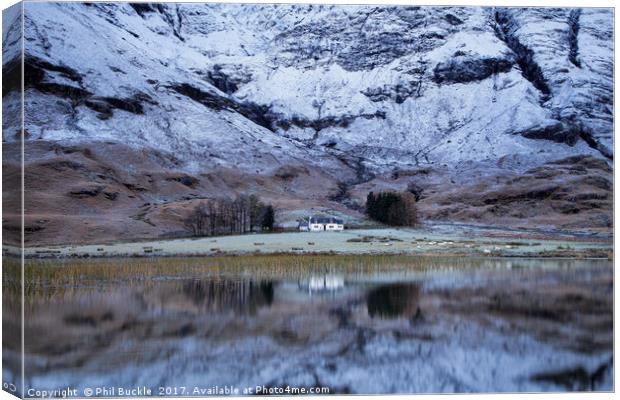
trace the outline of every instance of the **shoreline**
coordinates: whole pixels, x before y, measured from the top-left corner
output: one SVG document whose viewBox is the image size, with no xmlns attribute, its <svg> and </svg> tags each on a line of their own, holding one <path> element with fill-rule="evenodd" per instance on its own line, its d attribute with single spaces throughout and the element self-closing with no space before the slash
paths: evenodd
<svg viewBox="0 0 620 400">
<path fill-rule="evenodd" d="M 462 257 L 489 257 L 582 258 L 613 258 L 613 241 L 576 241 L 572 238 L 552 239 L 486 236 L 482 235 L 466 235 L 461 232 L 450 233 L 411 229 L 356 229 L 339 232 L 296 232 L 268 233 L 192 238 L 157 240 L 102 244 L 26 247 L 23 255 L 28 259 L 134 258 L 240 256 L 275 255 L 388 255 Z M 19 247 L 4 245 L 3 256 L 19 257 L 21 252 Z"/>
</svg>

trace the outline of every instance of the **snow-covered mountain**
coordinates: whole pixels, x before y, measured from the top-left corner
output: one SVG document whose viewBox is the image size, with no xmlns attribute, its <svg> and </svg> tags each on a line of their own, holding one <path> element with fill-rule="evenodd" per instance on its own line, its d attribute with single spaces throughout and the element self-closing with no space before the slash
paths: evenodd
<svg viewBox="0 0 620 400">
<path fill-rule="evenodd" d="M 391 178 L 396 186 L 455 184 L 455 177 L 472 185 L 488 176 L 517 176 L 554 161 L 574 157 L 598 160 L 609 167 L 613 154 L 613 9 L 400 7 L 375 6 L 79 3 L 24 3 L 25 85 L 25 123 L 28 143 L 86 147 L 99 143 L 94 150 L 105 151 L 111 164 L 116 153 L 111 144 L 151 155 L 162 168 L 196 176 L 222 169 L 261 177 L 309 176 L 310 182 L 287 183 L 298 198 L 312 198 L 306 187 L 326 189 L 324 197 L 355 210 L 364 196 L 363 189 L 386 186 Z M 5 44 L 3 70 L 6 77 L 19 68 L 19 53 Z M 19 127 L 17 118 L 4 118 L 3 141 L 11 144 Z M 5 113 L 19 102 L 17 86 L 3 87 Z M 17 41 L 19 18 L 4 29 L 4 44 Z M 420 171 L 433 171 L 437 177 L 420 178 Z M 114 165 L 131 175 L 133 166 Z M 305 207 L 289 204 L 283 207 L 292 210 Z"/>
</svg>

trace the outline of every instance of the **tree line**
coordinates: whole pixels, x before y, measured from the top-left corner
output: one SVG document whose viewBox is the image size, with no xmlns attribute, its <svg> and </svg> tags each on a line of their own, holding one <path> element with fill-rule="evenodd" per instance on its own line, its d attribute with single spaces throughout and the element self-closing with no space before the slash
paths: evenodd
<svg viewBox="0 0 620 400">
<path fill-rule="evenodd" d="M 408 192 L 396 193 L 398 192 L 380 192 L 376 194 L 371 191 L 367 196 L 365 215 L 374 220 L 388 225 L 397 226 L 415 226 L 418 220 L 417 213 L 416 198 L 412 193 Z"/>
<path fill-rule="evenodd" d="M 198 204 L 183 221 L 187 231 L 194 236 L 211 236 L 252 232 L 256 230 L 272 232 L 275 220 L 275 211 L 273 205 L 263 203 L 256 195 L 241 195 L 234 199 L 223 198 L 206 200 Z"/>
</svg>

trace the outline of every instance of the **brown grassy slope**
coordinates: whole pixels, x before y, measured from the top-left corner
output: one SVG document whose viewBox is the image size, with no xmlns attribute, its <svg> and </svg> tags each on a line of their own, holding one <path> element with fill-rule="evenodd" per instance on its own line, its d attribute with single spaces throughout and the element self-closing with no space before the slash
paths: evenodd
<svg viewBox="0 0 620 400">
<path fill-rule="evenodd" d="M 567 229 L 594 228 L 609 230 L 613 225 L 613 177 L 611 168 L 603 161 L 587 157 L 573 157 L 567 159 L 551 162 L 539 167 L 531 169 L 520 175 L 499 177 L 495 181 L 485 180 L 477 184 L 438 192 L 426 199 L 422 204 L 428 216 L 434 218 L 453 218 L 459 220 L 472 220 L 495 221 L 496 224 L 512 226 L 549 226 Z"/>
<path fill-rule="evenodd" d="M 201 172 L 192 174 L 182 171 L 183 164 L 172 155 L 144 149 L 134 149 L 117 143 L 99 142 L 86 145 L 64 145 L 42 141 L 31 141 L 26 148 L 26 208 L 25 225 L 27 245 L 95 243 L 150 238 L 186 236 L 182 220 L 196 204 L 207 198 L 256 193 L 264 200 L 276 204 L 280 221 L 307 214 L 311 209 L 327 209 L 349 215 L 349 222 L 361 218 L 366 195 L 371 190 L 414 190 L 419 196 L 418 206 L 422 220 L 464 221 L 511 227 L 548 227 L 577 230 L 591 229 L 610 233 L 613 220 L 612 170 L 604 161 L 588 157 L 574 157 L 549 163 L 521 174 L 508 169 L 496 168 L 460 172 L 438 169 L 413 170 L 381 175 L 368 182 L 348 187 L 344 196 L 340 184 L 351 172 L 343 167 L 342 176 L 334 176 L 315 167 L 300 165 L 274 165 L 269 174 L 254 174 L 238 169 L 207 167 Z M 5 243 L 19 244 L 19 195 L 5 189 L 3 227 Z M 19 162 L 11 148 L 15 144 L 5 144 L 3 175 L 5 187 L 19 186 Z"/>
<path fill-rule="evenodd" d="M 26 208 L 26 245 L 106 242 L 133 239 L 186 235 L 182 220 L 196 204 L 208 198 L 221 197 L 232 197 L 239 193 L 258 194 L 265 201 L 272 202 L 281 210 L 329 203 L 328 197 L 338 190 L 336 180 L 321 171 L 297 166 L 276 166 L 272 175 L 257 175 L 238 170 L 219 168 L 196 174 L 189 174 L 181 170 L 182 164 L 172 156 L 148 150 L 137 150 L 120 144 L 103 142 L 77 146 L 65 146 L 50 142 L 32 141 L 26 148 L 25 186 Z M 6 208 L 3 227 L 8 243 L 19 243 L 19 197 L 5 195 Z M 4 161 L 3 171 L 5 182 L 18 172 L 20 164 L 9 158 Z M 342 205 L 333 202 L 332 207 L 344 209 Z"/>
<path fill-rule="evenodd" d="M 487 171 L 449 172 L 436 169 L 429 169 L 401 172 L 390 177 L 380 177 L 356 187 L 352 193 L 361 203 L 369 190 L 415 190 L 419 196 L 418 207 L 422 219 L 479 223 L 499 226 L 533 228 L 552 228 L 572 230 L 594 230 L 611 233 L 613 222 L 613 171 L 605 161 L 585 156 L 577 156 L 550 162 L 542 166 L 530 169 L 522 173 L 505 169 L 491 169 Z"/>
</svg>

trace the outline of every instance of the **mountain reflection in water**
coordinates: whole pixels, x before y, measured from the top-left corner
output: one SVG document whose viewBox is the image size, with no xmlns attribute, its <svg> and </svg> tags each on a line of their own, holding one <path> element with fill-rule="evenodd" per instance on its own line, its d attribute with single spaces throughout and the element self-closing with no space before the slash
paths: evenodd
<svg viewBox="0 0 620 400">
<path fill-rule="evenodd" d="M 158 387 L 162 385 L 231 385 L 239 387 L 262 385 L 328 386 L 331 393 L 402 393 L 591 390 L 610 390 L 613 386 L 611 357 L 613 348 L 613 270 L 609 261 L 499 260 L 473 268 L 444 268 L 421 272 L 417 269 L 382 267 L 378 258 L 370 269 L 296 267 L 267 275 L 245 270 L 218 271 L 206 270 L 203 276 L 184 277 L 159 275 L 135 280 L 107 279 L 82 285 L 62 285 L 41 281 L 26 294 L 25 351 L 26 386 L 37 388 L 87 387 L 91 384 Z M 14 368 L 20 347 L 19 336 L 8 331 L 19 332 L 19 294 L 5 287 L 3 323 L 6 330 L 3 377 L 8 382 L 19 376 L 19 368 Z"/>
</svg>

